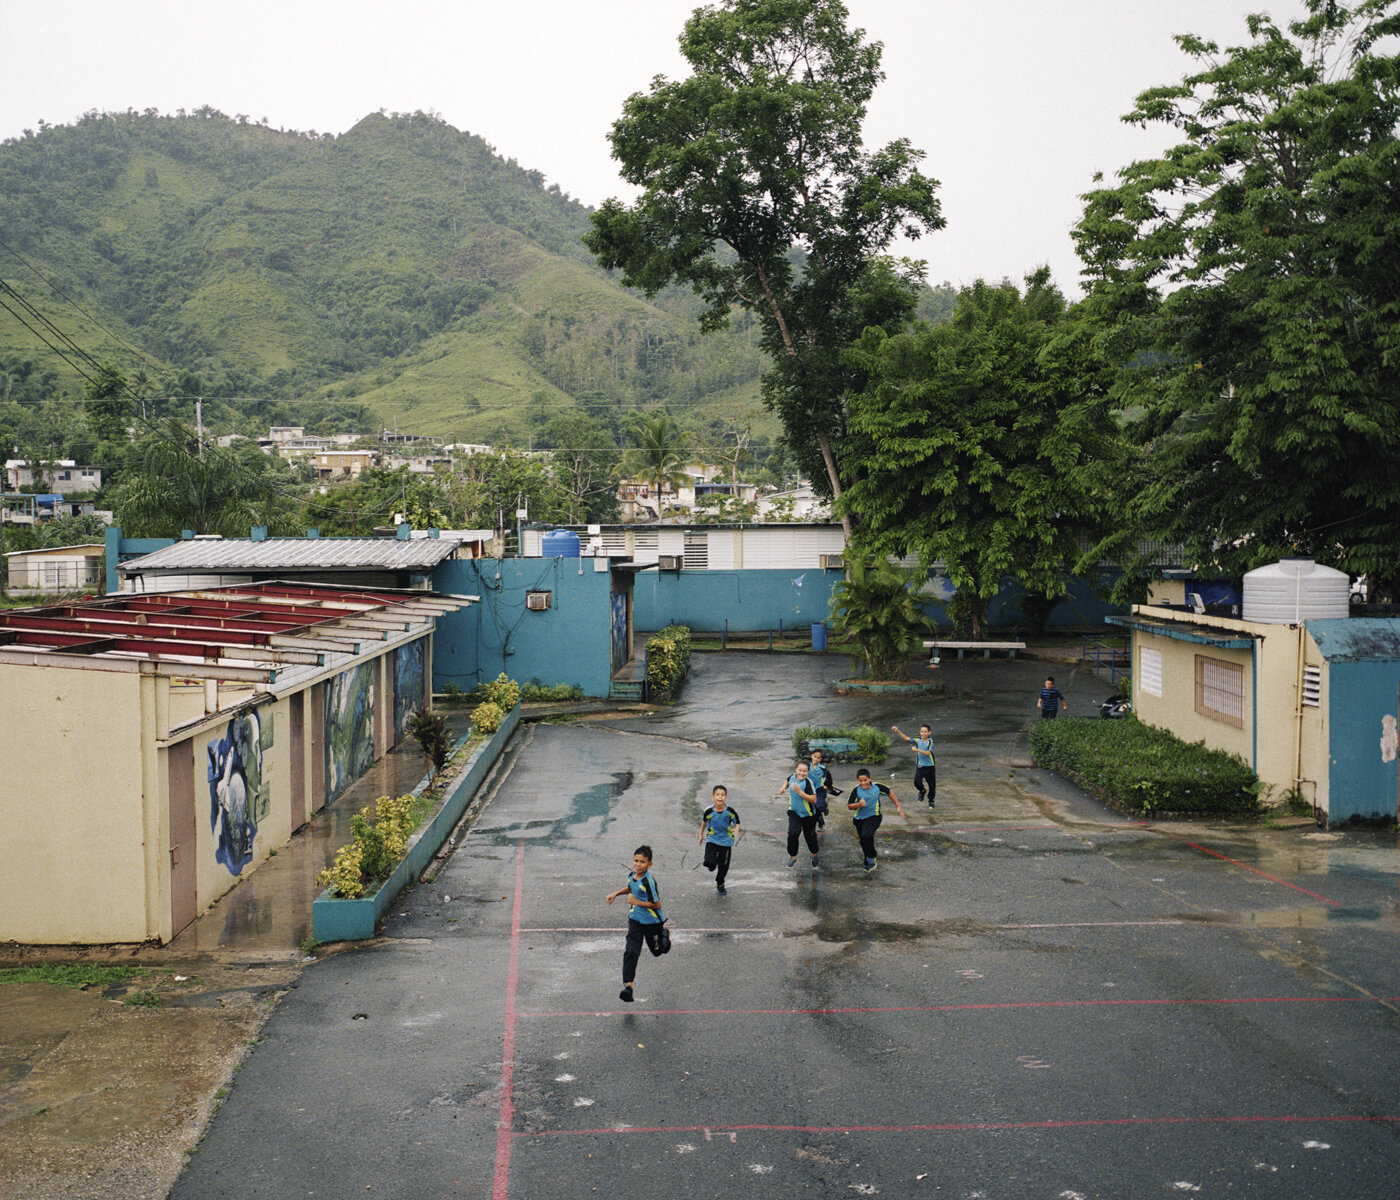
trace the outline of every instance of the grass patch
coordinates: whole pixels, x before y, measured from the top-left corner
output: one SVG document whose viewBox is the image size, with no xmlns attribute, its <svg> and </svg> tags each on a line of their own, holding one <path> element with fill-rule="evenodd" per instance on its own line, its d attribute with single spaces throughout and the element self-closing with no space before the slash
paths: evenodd
<svg viewBox="0 0 1400 1200">
<path fill-rule="evenodd" d="M 1063 716 L 1055 721 L 1038 721 L 1030 731 L 1030 748 L 1036 765 L 1056 771 L 1112 805 L 1132 814 L 1246 817 L 1258 815 L 1261 783 L 1246 763 L 1238 757 L 1204 747 L 1204 743 L 1186 743 L 1167 732 L 1144 724 L 1134 718 L 1115 720 Z"/>
<path fill-rule="evenodd" d="M 109 966 L 81 963 L 64 964 L 42 964 L 20 967 L 0 968 L 0 985 L 38 982 L 76 989 L 114 986 L 144 975 L 144 969 L 137 967 Z"/>
<path fill-rule="evenodd" d="M 870 725 L 858 725 L 846 727 L 800 727 L 795 730 L 792 739 L 793 752 L 800 755 L 801 742 L 817 739 L 845 738 L 856 740 L 858 749 L 853 761 L 865 764 L 876 764 L 886 761 L 890 745 L 890 739 L 888 735 Z"/>
</svg>

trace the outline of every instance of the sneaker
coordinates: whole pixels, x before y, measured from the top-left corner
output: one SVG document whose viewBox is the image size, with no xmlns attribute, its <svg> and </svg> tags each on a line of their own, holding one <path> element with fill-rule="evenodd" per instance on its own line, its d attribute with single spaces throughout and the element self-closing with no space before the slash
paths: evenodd
<svg viewBox="0 0 1400 1200">
<path fill-rule="evenodd" d="M 619 999 L 624 1002 L 630 1003 L 634 1002 L 633 989 L 629 986 L 622 988 L 619 994 Z"/>
<path fill-rule="evenodd" d="M 789 857 L 787 865 L 790 867 L 794 866 L 797 860 L 795 856 Z"/>
<path fill-rule="evenodd" d="M 819 869 L 819 856 L 814 854 L 811 859 L 811 866 L 814 871 Z"/>
<path fill-rule="evenodd" d="M 873 874 L 877 868 L 877 864 L 874 860 L 870 860 L 865 863 L 864 870 L 866 874 Z"/>
<path fill-rule="evenodd" d="M 717 893 L 722 896 L 727 894 L 727 889 L 721 884 L 717 884 Z"/>
</svg>

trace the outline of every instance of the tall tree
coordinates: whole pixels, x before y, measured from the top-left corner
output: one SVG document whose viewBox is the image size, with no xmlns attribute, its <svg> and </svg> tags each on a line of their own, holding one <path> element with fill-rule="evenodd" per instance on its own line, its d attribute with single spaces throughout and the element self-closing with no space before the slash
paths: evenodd
<svg viewBox="0 0 1400 1200">
<path fill-rule="evenodd" d="M 953 612 L 979 638 L 987 605 L 1008 578 L 1018 580 L 1029 593 L 1049 598 L 1064 594 L 1067 574 L 1080 557 L 1079 533 L 1096 531 L 1106 519 L 1118 453 L 1117 431 L 1107 400 L 1108 378 L 1086 331 L 1068 315 L 1063 299 L 1044 268 L 1028 278 L 1024 296 L 1010 283 L 993 286 L 980 281 L 960 293 L 951 323 L 892 338 L 870 329 L 853 352 L 861 357 L 872 383 L 852 401 L 852 440 L 866 455 L 864 475 L 847 490 L 840 503 L 861 517 L 853 555 L 917 555 L 925 566 L 941 560 L 957 592 Z"/>
<path fill-rule="evenodd" d="M 1075 233 L 1090 285 L 1089 305 L 1105 328 L 1104 344 L 1126 365 L 1116 398 L 1140 417 L 1130 427 L 1143 452 L 1118 541 L 1145 534 L 1184 544 L 1195 563 L 1238 572 L 1283 554 L 1304 553 L 1395 588 L 1400 557 L 1400 425 L 1395 368 L 1400 352 L 1400 203 L 1400 57 L 1393 52 L 1400 25 L 1395 0 L 1307 0 L 1309 16 L 1282 29 L 1266 16 L 1248 17 L 1249 44 L 1226 49 L 1187 35 L 1176 40 L 1199 66 L 1180 83 L 1143 92 L 1125 121 L 1178 128 L 1185 139 L 1159 158 L 1128 165 L 1115 185 L 1092 192 Z"/>
<path fill-rule="evenodd" d="M 620 456 L 616 444 L 607 428 L 592 420 L 581 411 L 575 410 L 555 417 L 545 428 L 553 449 L 552 456 L 556 480 L 568 503 L 570 523 L 595 522 L 615 519 L 617 510 L 616 483 Z"/>
<path fill-rule="evenodd" d="M 104 442 L 125 443 L 128 439 L 128 425 L 136 412 L 136 403 L 123 373 L 111 364 L 102 363 L 85 385 L 83 404 L 88 425 L 95 437 Z"/>
<path fill-rule="evenodd" d="M 763 347 L 777 366 L 765 382 L 765 402 L 782 416 L 791 449 L 816 484 L 838 497 L 845 486 L 839 451 L 851 378 L 839 363 L 838 352 L 872 323 L 894 331 L 909 321 L 919 282 L 912 264 L 894 265 L 880 256 L 900 232 L 912 238 L 943 225 L 933 181 L 915 170 L 923 155 L 902 139 L 872 153 L 863 149 L 861 127 L 869 100 L 881 78 L 881 47 L 847 26 L 848 10 L 837 0 L 728 0 L 694 11 L 679 44 L 694 73 L 677 83 L 658 76 L 648 93 L 631 95 L 610 137 L 625 180 L 643 190 L 635 205 L 609 199 L 595 215 L 585 242 L 602 264 L 651 296 L 672 282 L 691 287 L 706 302 L 702 329 L 720 328 L 736 305 L 759 318 Z"/>
<path fill-rule="evenodd" d="M 640 417 L 632 432 L 630 446 L 624 451 L 620 469 L 624 477 L 642 479 L 648 483 L 656 499 L 658 519 L 664 515 L 662 496 L 665 487 L 678 488 L 687 478 L 682 470 L 690 444 L 690 438 L 667 413 L 662 412 Z"/>
</svg>

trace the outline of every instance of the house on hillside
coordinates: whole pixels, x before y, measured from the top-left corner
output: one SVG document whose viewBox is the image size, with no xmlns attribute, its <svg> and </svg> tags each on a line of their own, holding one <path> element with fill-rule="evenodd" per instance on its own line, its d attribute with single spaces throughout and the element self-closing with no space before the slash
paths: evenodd
<svg viewBox="0 0 1400 1200">
<path fill-rule="evenodd" d="M 372 450 L 353 450 L 338 448 L 324 448 L 313 455 L 312 459 L 318 478 L 324 481 L 358 478 L 362 472 L 376 465 L 379 453 Z"/>
<path fill-rule="evenodd" d="M 1400 619 L 1351 616 L 1348 576 L 1305 559 L 1290 559 L 1245 575 L 1240 616 L 1222 615 L 1223 605 L 1208 607 L 1194 594 L 1180 604 L 1160 602 L 1135 606 L 1130 615 L 1107 619 L 1132 631 L 1132 701 L 1138 718 L 1184 739 L 1237 755 L 1252 767 L 1277 801 L 1294 792 L 1312 806 L 1319 822 L 1334 826 L 1350 822 L 1394 820 L 1400 810 L 1400 734 Z"/>
<path fill-rule="evenodd" d="M 11 596 L 20 597 L 98 589 L 102 588 L 105 545 L 99 544 L 45 548 L 23 551 L 13 551 L 5 554 L 8 576 L 8 591 Z"/>
<path fill-rule="evenodd" d="M 672 514 L 690 515 L 694 513 L 701 498 L 709 496 L 728 497 L 747 502 L 757 500 L 757 485 L 723 481 L 717 478 L 721 470 L 709 464 L 692 463 L 683 468 L 683 479 L 677 486 L 663 481 L 660 495 L 655 494 L 656 490 L 653 481 L 640 478 L 627 478 L 619 481 L 617 495 L 621 516 L 624 522 L 655 521 Z"/>
<path fill-rule="evenodd" d="M 102 469 L 95 466 L 79 466 L 74 459 L 32 463 L 22 459 L 9 459 L 4 464 L 5 480 L 4 485 L 7 490 L 14 491 L 27 487 L 45 486 L 52 492 L 79 493 L 98 491 L 102 485 Z"/>
</svg>

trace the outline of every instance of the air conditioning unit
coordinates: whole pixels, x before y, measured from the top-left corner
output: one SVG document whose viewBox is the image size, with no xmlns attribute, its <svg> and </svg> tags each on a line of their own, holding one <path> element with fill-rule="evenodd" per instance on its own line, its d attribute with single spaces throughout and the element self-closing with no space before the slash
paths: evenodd
<svg viewBox="0 0 1400 1200">
<path fill-rule="evenodd" d="M 683 563 L 683 556 L 667 555 L 658 556 L 658 569 L 664 571 L 673 571 L 678 572 L 682 569 Z"/>
<path fill-rule="evenodd" d="M 526 609 L 532 611 L 543 611 L 552 608 L 552 593 L 548 591 L 531 591 L 526 593 Z"/>
<path fill-rule="evenodd" d="M 842 554 L 820 554 L 820 565 L 823 570 L 844 570 L 844 562 Z"/>
</svg>

